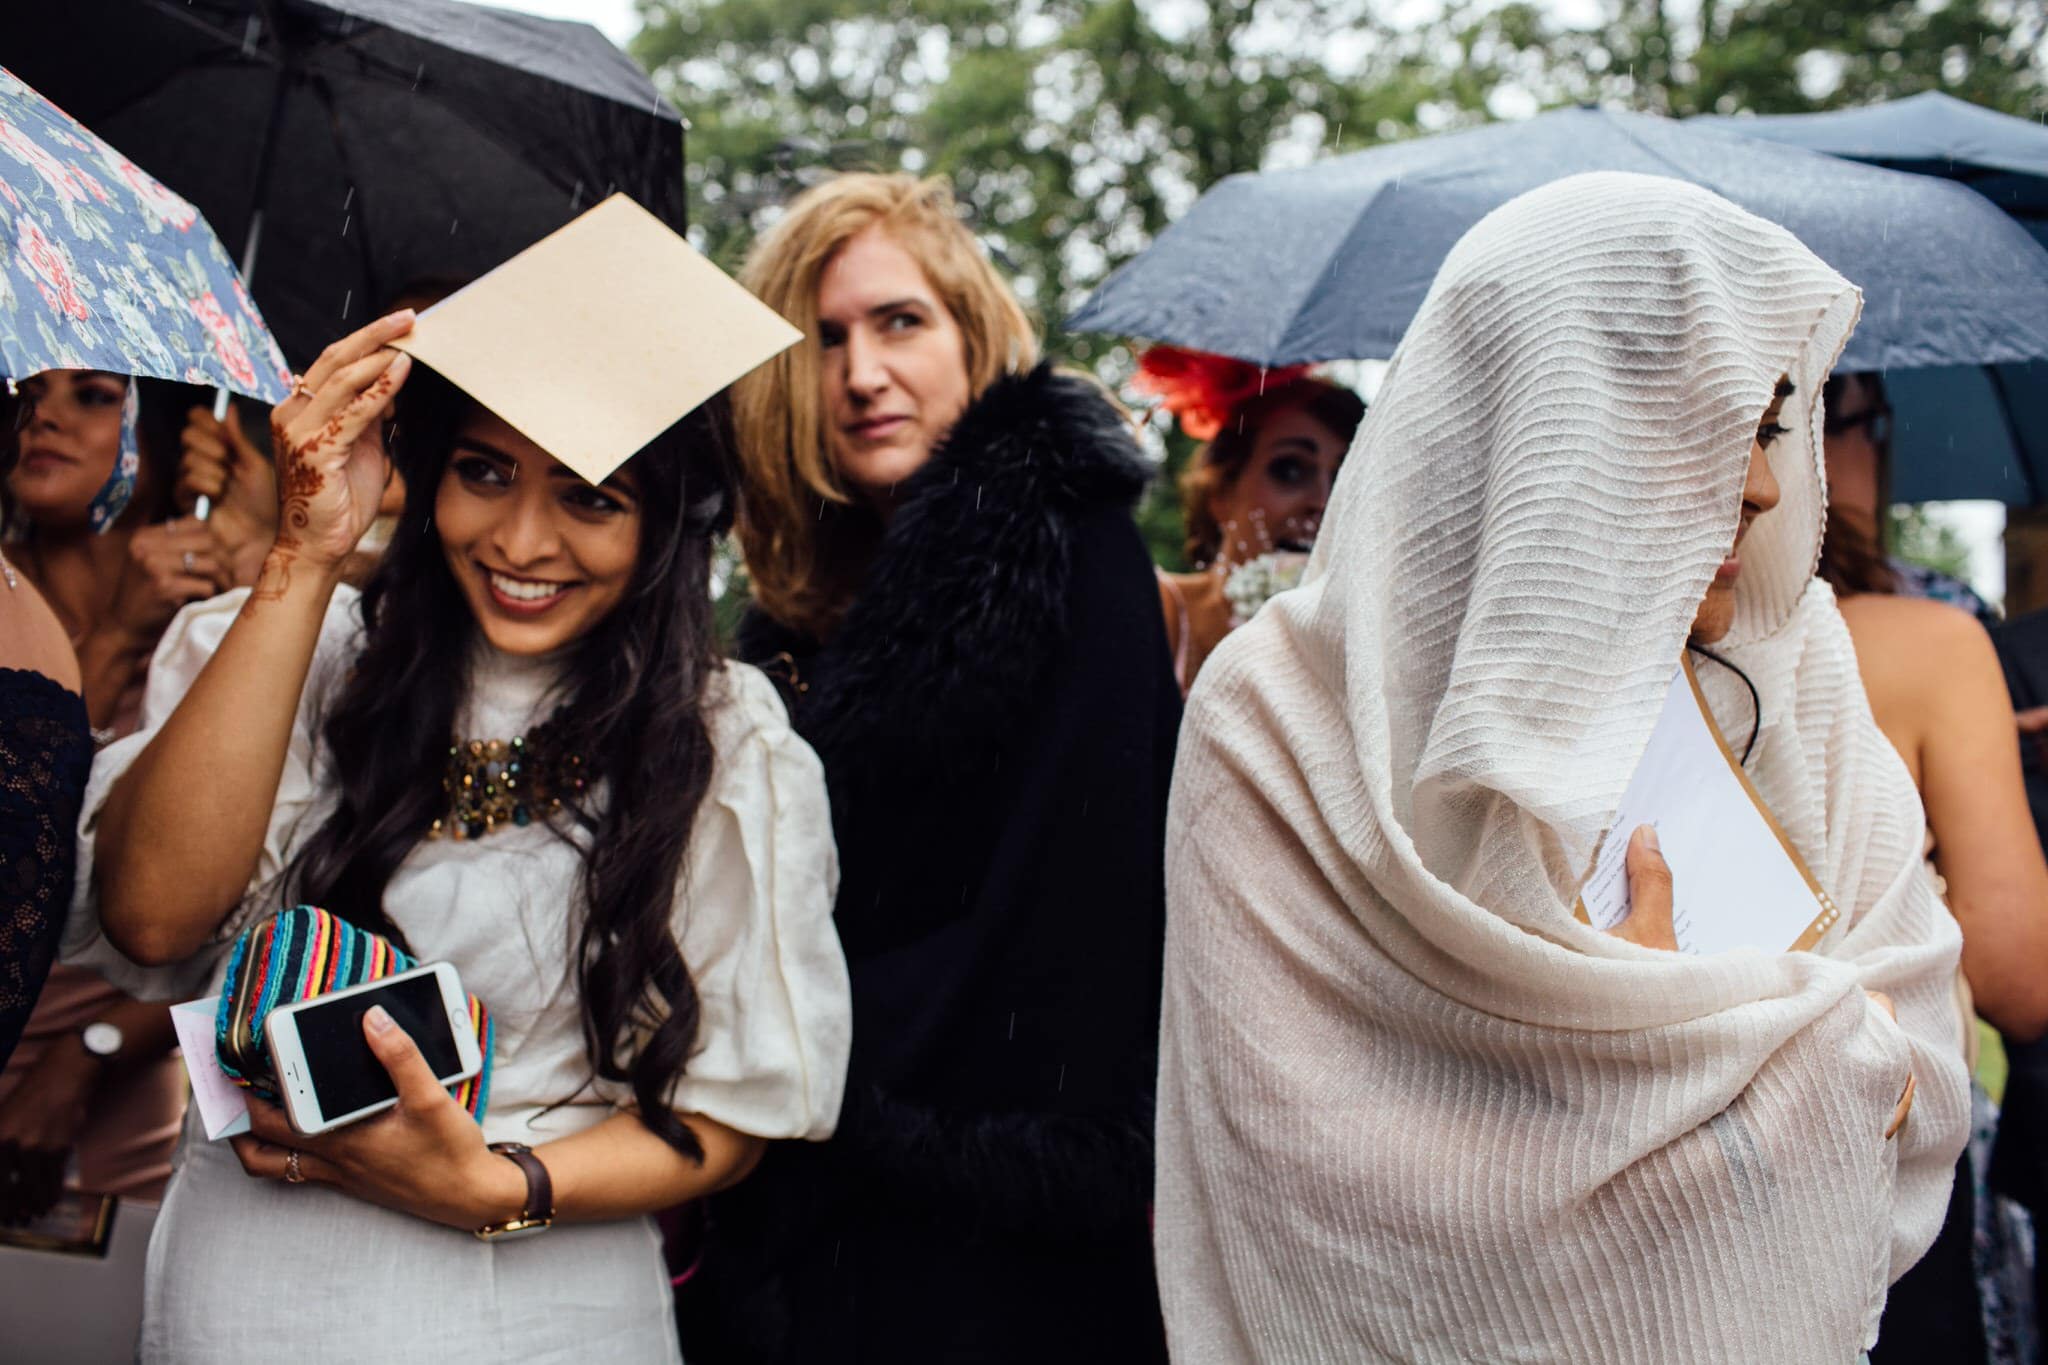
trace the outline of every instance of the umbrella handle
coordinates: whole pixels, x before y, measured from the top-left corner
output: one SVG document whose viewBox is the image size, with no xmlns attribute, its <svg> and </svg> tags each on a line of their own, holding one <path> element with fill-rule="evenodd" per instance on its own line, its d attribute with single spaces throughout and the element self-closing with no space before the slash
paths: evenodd
<svg viewBox="0 0 2048 1365">
<path fill-rule="evenodd" d="M 239 274 L 245 286 L 252 287 L 259 250 L 264 217 L 259 197 L 258 206 L 252 211 Z M 231 394 L 227 388 L 219 386 L 216 390 L 212 412 L 217 423 L 226 421 Z M 209 518 L 212 507 L 211 499 L 204 494 L 195 499 L 193 516 L 202 523 Z M 273 109 L 271 131 L 266 133 L 263 163 L 264 175 L 259 179 L 266 179 L 277 111 Z M 281 77 L 279 89 L 280 102 L 284 86 Z"/>
<path fill-rule="evenodd" d="M 230 391 L 224 387 L 217 388 L 212 409 L 214 418 L 218 422 L 226 419 L 230 398 Z M 211 507 L 211 500 L 207 495 L 201 494 L 195 500 L 193 515 L 195 519 L 204 522 L 210 517 Z"/>
</svg>

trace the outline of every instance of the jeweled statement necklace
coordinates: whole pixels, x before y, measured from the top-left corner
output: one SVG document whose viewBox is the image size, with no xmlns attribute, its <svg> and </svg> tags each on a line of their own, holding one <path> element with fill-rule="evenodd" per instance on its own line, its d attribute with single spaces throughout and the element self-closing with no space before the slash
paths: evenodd
<svg viewBox="0 0 2048 1365">
<path fill-rule="evenodd" d="M 546 820 L 562 810 L 565 800 L 580 801 L 589 781 L 580 755 L 561 751 L 559 731 L 551 719 L 527 738 L 462 740 L 451 746 L 442 786 L 450 804 L 447 815 L 433 821 L 428 838 L 480 839 L 506 826 L 525 827 L 537 820 Z"/>
</svg>

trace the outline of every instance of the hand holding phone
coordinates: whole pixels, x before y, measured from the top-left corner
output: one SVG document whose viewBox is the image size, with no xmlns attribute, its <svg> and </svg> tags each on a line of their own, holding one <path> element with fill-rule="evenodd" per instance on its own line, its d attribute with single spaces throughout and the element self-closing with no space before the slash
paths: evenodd
<svg viewBox="0 0 2048 1365">
<path fill-rule="evenodd" d="M 322 1133 L 387 1110 L 399 1100 L 396 1084 L 365 1039 L 364 1020 L 371 1008 L 380 1005 L 414 1042 L 440 1085 L 452 1085 L 478 1074 L 482 1065 L 481 1049 L 471 1024 L 468 998 L 452 963 L 426 964 L 401 973 L 273 1009 L 264 1022 L 265 1037 L 278 1090 L 294 1128 L 304 1136 Z"/>
<path fill-rule="evenodd" d="M 487 1149 L 483 1129 L 443 1084 L 404 1028 L 386 1012 L 370 1014 L 362 1023 L 364 1043 L 399 1097 L 372 1121 L 354 1123 L 310 1136 L 298 1131 L 284 1109 L 253 1094 L 248 1099 L 249 1131 L 230 1139 L 235 1152 L 249 1176 L 274 1181 L 299 1180 L 322 1184 L 367 1202 L 468 1232 L 513 1217 L 525 1207 L 528 1186 L 518 1166 Z"/>
</svg>

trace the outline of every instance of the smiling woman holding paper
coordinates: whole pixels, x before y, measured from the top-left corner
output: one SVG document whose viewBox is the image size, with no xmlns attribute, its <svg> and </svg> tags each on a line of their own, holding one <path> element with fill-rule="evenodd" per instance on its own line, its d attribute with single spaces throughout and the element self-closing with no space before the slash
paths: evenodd
<svg viewBox="0 0 2048 1365">
<path fill-rule="evenodd" d="M 151 1247 L 144 1360 L 676 1359 L 670 1292 L 648 1214 L 741 1180 L 769 1138 L 823 1138 L 835 1123 L 848 1039 L 847 977 L 829 917 L 835 869 L 820 768 L 758 672 L 717 661 L 710 620 L 709 541 L 728 519 L 731 489 L 714 410 L 699 405 L 794 333 L 632 204 L 612 199 L 419 319 L 400 311 L 331 346 L 273 415 L 282 506 L 277 537 L 256 587 L 188 610 L 174 624 L 152 670 L 145 731 L 103 753 L 84 805 L 80 906 L 66 944 L 156 995 L 220 990 L 228 940 L 255 916 L 301 900 L 454 968 L 492 1016 L 496 1046 L 479 1123 L 448 1095 L 404 1031 L 372 1011 L 364 1037 L 399 1092 L 390 1112 L 315 1137 L 297 1134 L 278 1108 L 251 1101 L 252 1133 L 215 1145 L 191 1127 Z M 360 599 L 337 576 L 376 512 L 388 470 L 373 424 L 394 392 L 407 499 L 401 531 Z M 724 351 L 700 364 L 679 330 L 719 334 Z"/>
<path fill-rule="evenodd" d="M 1162 1292 L 1177 1360 L 1850 1361 L 1872 1341 L 1887 1289 L 1934 1237 L 1968 1109 L 1951 988 L 1958 937 L 1919 869 L 1921 808 L 1857 686 L 1855 658 L 1829 592 L 1812 579 L 1823 513 L 1817 396 L 1861 305 L 1856 291 L 1785 232 L 1700 189 L 1664 178 L 1602 174 L 1559 181 L 1500 208 L 1453 249 L 1396 356 L 1334 493 L 1305 581 L 1224 642 L 1193 689 L 1176 772 L 1168 842 L 1169 925 L 1160 1089 L 1158 1231 Z M 1807 947 L 1681 954 L 1647 910 L 1662 868 L 1647 834 L 1632 834 L 1640 915 L 1623 934 L 1601 933 L 1572 914 L 1586 876 L 1652 740 L 1685 648 L 1721 632 L 1698 673 L 1704 708 L 1787 847 L 1839 912 Z M 1707 898 L 1689 912 L 1708 920 L 1742 908 Z"/>
</svg>

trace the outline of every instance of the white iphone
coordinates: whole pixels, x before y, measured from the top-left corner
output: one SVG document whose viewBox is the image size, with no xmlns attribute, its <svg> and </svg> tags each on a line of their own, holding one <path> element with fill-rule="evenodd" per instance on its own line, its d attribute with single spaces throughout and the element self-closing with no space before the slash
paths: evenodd
<svg viewBox="0 0 2048 1365">
<path fill-rule="evenodd" d="M 409 1034 L 442 1084 L 452 1085 L 476 1075 L 483 1065 L 479 1045 L 470 1017 L 468 999 L 453 965 L 442 961 L 274 1009 L 266 1016 L 264 1027 L 277 1084 L 294 1129 L 311 1136 L 367 1117 L 394 1105 L 398 1095 L 387 1071 L 369 1047 L 363 1031 L 366 1012 L 379 1004 Z"/>
</svg>

